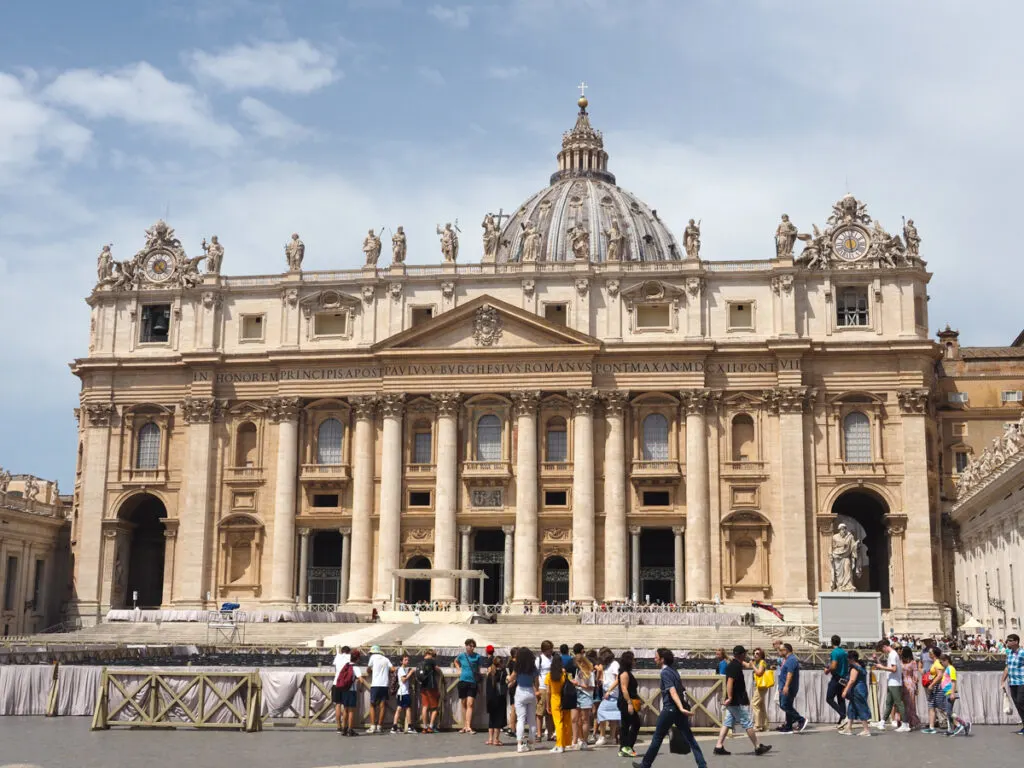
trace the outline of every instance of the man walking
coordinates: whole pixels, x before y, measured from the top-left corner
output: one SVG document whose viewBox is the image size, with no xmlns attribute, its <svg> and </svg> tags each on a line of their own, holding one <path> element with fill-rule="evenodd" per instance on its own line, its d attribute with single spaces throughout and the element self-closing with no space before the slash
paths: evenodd
<svg viewBox="0 0 1024 768">
<path fill-rule="evenodd" d="M 780 675 L 782 682 L 779 699 L 779 705 L 785 715 L 785 723 L 775 730 L 784 733 L 797 733 L 805 729 L 807 720 L 796 711 L 794 704 L 799 688 L 800 665 L 791 644 L 783 643 L 780 647 L 783 663 L 780 669 Z"/>
<path fill-rule="evenodd" d="M 846 722 L 846 703 L 842 696 L 842 692 L 849 680 L 849 661 L 847 651 L 841 647 L 841 637 L 834 634 L 831 638 L 832 649 L 829 664 L 825 670 L 825 674 L 831 675 L 826 694 L 826 703 L 838 714 L 839 718 L 837 729 L 842 729 Z"/>
<path fill-rule="evenodd" d="M 692 732 L 689 721 L 692 711 L 687 708 L 684 698 L 684 690 L 680 676 L 674 668 L 674 654 L 670 649 L 660 648 L 656 650 L 655 662 L 661 666 L 660 685 L 662 706 L 650 744 L 642 759 L 632 763 L 632 768 L 651 768 L 665 736 L 673 725 L 677 727 L 689 745 L 698 768 L 707 768 L 707 764 L 702 752 Z"/>
<path fill-rule="evenodd" d="M 897 732 L 904 733 L 911 731 L 909 725 L 905 722 L 906 716 L 905 707 L 902 694 L 903 674 L 901 657 L 888 640 L 882 640 L 877 647 L 878 651 L 887 655 L 885 664 L 876 664 L 876 669 L 888 672 L 885 703 L 880 714 L 880 720 L 873 725 L 877 730 L 885 731 L 885 720 L 893 714 Z"/>
<path fill-rule="evenodd" d="M 1024 735 L 1024 649 L 1021 649 L 1019 635 L 1012 633 L 1006 636 L 1006 666 L 1003 671 L 1001 682 L 1001 686 L 1008 686 L 1010 697 L 1022 722 L 1022 728 L 1015 732 L 1020 735 Z"/>
<path fill-rule="evenodd" d="M 459 672 L 458 693 L 462 708 L 462 720 L 463 726 L 459 733 L 473 733 L 472 722 L 475 700 L 478 693 L 478 680 L 481 656 L 476 652 L 476 644 L 474 639 L 470 638 L 465 641 L 465 651 L 454 660 L 454 668 Z"/>
<path fill-rule="evenodd" d="M 745 685 L 744 668 L 746 652 L 744 646 L 738 645 L 733 648 L 733 658 L 725 667 L 726 689 L 723 704 L 726 710 L 724 721 L 714 751 L 714 755 L 727 755 L 732 754 L 725 749 L 725 741 L 730 730 L 736 731 L 737 726 L 742 727 L 754 746 L 756 755 L 763 755 L 771 749 L 770 745 L 759 743 L 750 711 L 750 703 Z"/>
</svg>

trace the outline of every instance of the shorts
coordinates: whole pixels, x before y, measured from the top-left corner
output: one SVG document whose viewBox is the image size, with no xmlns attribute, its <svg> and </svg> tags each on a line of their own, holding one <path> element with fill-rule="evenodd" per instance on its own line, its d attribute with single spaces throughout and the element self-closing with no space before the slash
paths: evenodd
<svg viewBox="0 0 1024 768">
<path fill-rule="evenodd" d="M 409 708 L 411 705 L 411 694 L 401 694 L 396 697 L 396 706 L 399 708 Z"/>
<path fill-rule="evenodd" d="M 725 707 L 724 727 L 728 729 L 734 729 L 737 725 L 744 730 L 752 729 L 754 726 L 750 711 L 750 707 L 745 705 L 738 705 Z"/>
<path fill-rule="evenodd" d="M 478 687 L 476 683 L 474 683 L 463 681 L 459 681 L 457 687 L 459 699 L 476 698 L 478 693 Z"/>
<path fill-rule="evenodd" d="M 592 694 L 578 689 L 577 696 L 578 709 L 589 709 L 592 707 L 594 702 Z"/>
<path fill-rule="evenodd" d="M 439 707 L 440 701 L 440 694 L 439 689 L 433 688 L 435 689 L 421 689 L 421 704 L 424 709 L 435 709 Z"/>
<path fill-rule="evenodd" d="M 354 685 L 341 693 L 342 695 L 341 705 L 346 708 L 356 708 L 358 704 L 357 693 Z"/>
<path fill-rule="evenodd" d="M 332 686 L 331 691 L 331 700 L 334 705 L 344 705 L 344 694 L 347 693 L 347 689 L 343 690 L 337 686 Z"/>
<path fill-rule="evenodd" d="M 928 708 L 945 711 L 946 705 L 946 698 L 940 684 L 933 689 L 928 691 Z"/>
<path fill-rule="evenodd" d="M 389 695 L 389 690 L 388 686 L 373 686 L 370 690 L 370 701 L 372 706 L 382 702 L 387 702 Z"/>
</svg>

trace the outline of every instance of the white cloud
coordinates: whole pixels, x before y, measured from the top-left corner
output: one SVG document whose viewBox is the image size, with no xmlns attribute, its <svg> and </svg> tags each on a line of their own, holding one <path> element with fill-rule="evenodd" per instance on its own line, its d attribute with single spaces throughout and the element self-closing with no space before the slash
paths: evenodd
<svg viewBox="0 0 1024 768">
<path fill-rule="evenodd" d="M 436 4 L 429 8 L 427 12 L 437 20 L 456 29 L 465 29 L 469 27 L 470 23 L 471 6 L 461 6 L 449 7 Z"/>
<path fill-rule="evenodd" d="M 121 119 L 131 124 L 149 126 L 172 138 L 179 138 L 192 145 L 223 149 L 235 145 L 240 137 L 232 127 L 218 122 L 214 117 L 205 98 L 189 85 L 168 80 L 161 71 L 146 62 L 140 62 L 109 73 L 103 73 L 93 69 L 72 70 L 59 75 L 44 91 L 44 96 L 52 102 L 75 108 L 91 119 Z"/>
<path fill-rule="evenodd" d="M 492 79 L 503 80 L 510 80 L 517 79 L 526 75 L 529 71 L 528 67 L 520 66 L 514 66 L 510 67 L 492 67 L 488 69 L 487 76 Z"/>
<path fill-rule="evenodd" d="M 229 90 L 250 90 L 263 89 L 294 93 L 309 93 L 328 85 L 343 75 L 337 70 L 334 56 L 303 39 L 298 39 L 290 42 L 262 42 L 255 45 L 238 45 L 219 53 L 195 51 L 188 56 L 190 68 L 198 78 L 214 82 Z"/>
<path fill-rule="evenodd" d="M 419 66 L 417 69 L 417 75 L 423 80 L 429 84 L 435 86 L 443 86 L 447 83 L 444 77 L 437 69 L 427 66 Z"/>
<path fill-rule="evenodd" d="M 310 135 L 311 131 L 265 103 L 253 97 L 244 97 L 239 105 L 239 110 L 252 124 L 254 131 L 262 138 L 285 140 L 294 140 Z"/>
<path fill-rule="evenodd" d="M 0 184 L 4 181 L 5 176 L 34 163 L 41 152 L 53 151 L 59 154 L 66 160 L 74 162 L 82 159 L 91 142 L 91 131 L 75 123 L 57 111 L 39 102 L 34 94 L 30 92 L 25 82 L 9 74 L 0 72 L 0 155 Z M 34 79 L 34 73 L 29 73 L 28 81 Z"/>
</svg>

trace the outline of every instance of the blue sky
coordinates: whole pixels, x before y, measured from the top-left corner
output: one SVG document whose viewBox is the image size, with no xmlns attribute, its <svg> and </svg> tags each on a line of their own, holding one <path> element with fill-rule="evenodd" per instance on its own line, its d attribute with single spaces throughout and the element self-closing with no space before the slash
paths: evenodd
<svg viewBox="0 0 1024 768">
<path fill-rule="evenodd" d="M 73 484 L 77 383 L 66 363 L 88 352 L 88 313 L 84 300 L 95 281 L 95 256 L 106 242 L 121 259 L 139 250 L 145 228 L 165 214 L 191 253 L 213 233 L 226 247 L 225 273 L 281 272 L 283 245 L 293 230 L 302 233 L 308 269 L 354 267 L 366 228 L 405 225 L 411 263 L 438 260 L 434 223 L 458 218 L 473 233 L 485 210 L 512 209 L 547 182 L 562 133 L 574 122 L 577 82 L 587 80 L 593 124 L 604 131 L 610 167 L 622 185 L 659 210 L 678 237 L 688 217 L 703 219 L 703 256 L 709 259 L 769 258 L 778 215 L 785 210 L 803 231 L 823 222 L 836 199 L 850 190 L 893 232 L 904 214 L 916 219 L 932 278 L 931 330 L 949 321 L 967 344 L 1006 344 L 1022 327 L 1018 296 L 1021 141 L 1023 50 L 1018 41 L 1024 9 L 1010 2 L 658 2 L 654 0 L 510 0 L 506 2 L 197 0 L 0 3 L 0 360 L 0 465 Z"/>
</svg>

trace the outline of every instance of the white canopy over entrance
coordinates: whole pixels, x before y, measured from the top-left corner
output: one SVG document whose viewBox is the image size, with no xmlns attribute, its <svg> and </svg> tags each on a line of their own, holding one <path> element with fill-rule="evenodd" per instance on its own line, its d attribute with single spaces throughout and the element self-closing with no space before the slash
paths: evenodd
<svg viewBox="0 0 1024 768">
<path fill-rule="evenodd" d="M 489 578 L 484 570 L 462 569 L 441 569 L 433 568 L 413 569 L 407 568 L 405 569 L 391 569 L 392 581 L 391 598 L 392 610 L 397 609 L 398 582 L 399 578 L 408 579 L 430 579 L 441 578 L 464 579 L 478 579 L 480 587 L 479 594 L 483 594 L 483 582 Z"/>
</svg>

